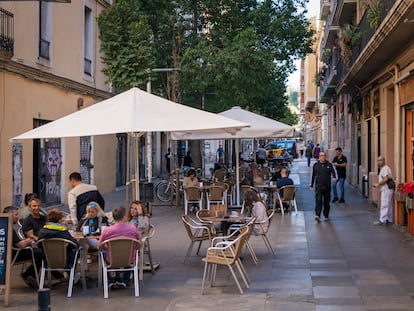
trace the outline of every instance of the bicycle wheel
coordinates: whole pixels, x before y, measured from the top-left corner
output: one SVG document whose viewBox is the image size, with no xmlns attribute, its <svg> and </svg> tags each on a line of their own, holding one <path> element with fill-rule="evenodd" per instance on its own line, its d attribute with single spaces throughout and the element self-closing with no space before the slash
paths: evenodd
<svg viewBox="0 0 414 311">
<path fill-rule="evenodd" d="M 165 181 L 160 181 L 156 187 L 156 195 L 159 200 L 163 202 L 169 202 L 171 199 L 171 189 L 170 185 L 168 181 L 164 180 Z"/>
</svg>

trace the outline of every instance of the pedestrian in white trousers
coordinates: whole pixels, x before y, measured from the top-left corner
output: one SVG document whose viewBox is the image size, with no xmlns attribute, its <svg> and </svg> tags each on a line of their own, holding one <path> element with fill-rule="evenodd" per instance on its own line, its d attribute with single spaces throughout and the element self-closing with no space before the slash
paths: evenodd
<svg viewBox="0 0 414 311">
<path fill-rule="evenodd" d="M 374 222 L 374 225 L 385 225 L 393 223 L 393 196 L 394 190 L 388 188 L 387 181 L 392 178 L 391 168 L 385 164 L 385 159 L 383 156 L 379 156 L 377 160 L 380 170 L 378 178 L 379 178 L 378 183 L 374 183 L 373 186 L 375 188 L 379 188 L 380 192 L 380 216 L 378 221 Z"/>
</svg>

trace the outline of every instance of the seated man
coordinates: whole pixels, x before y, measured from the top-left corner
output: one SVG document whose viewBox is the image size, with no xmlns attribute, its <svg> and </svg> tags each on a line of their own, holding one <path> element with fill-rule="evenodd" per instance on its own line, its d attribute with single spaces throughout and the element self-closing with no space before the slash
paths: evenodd
<svg viewBox="0 0 414 311">
<path fill-rule="evenodd" d="M 15 262 L 20 262 L 32 259 L 31 249 L 24 249 L 32 246 L 33 240 L 29 238 L 20 239 L 18 231 L 20 226 L 18 225 L 19 213 L 18 208 L 13 206 L 9 206 L 4 209 L 4 213 L 9 213 L 13 215 L 13 247 L 20 249 L 18 256 Z M 33 248 L 34 255 L 36 267 L 31 265 L 27 268 L 25 272 L 21 273 L 21 276 L 27 285 L 32 288 L 37 288 L 37 281 L 36 276 L 35 269 L 39 270 L 41 266 L 42 257 L 43 255 L 41 249 L 37 248 Z M 17 250 L 13 250 L 12 255 L 12 259 L 17 254 Z"/>
<path fill-rule="evenodd" d="M 112 213 L 115 224 L 111 226 L 106 228 L 101 234 L 98 244 L 98 248 L 100 248 L 102 243 L 110 239 L 118 237 L 123 237 L 136 239 L 141 241 L 141 234 L 134 225 L 127 223 L 127 218 L 126 211 L 124 207 L 117 207 L 113 209 Z M 130 278 L 130 272 L 125 272 L 121 277 L 121 273 L 117 273 L 109 277 L 109 287 L 125 287 L 129 286 Z M 110 257 L 109 259 L 107 255 L 107 259 L 110 263 Z M 135 256 L 135 251 L 132 255 Z"/>
<path fill-rule="evenodd" d="M 45 225 L 47 221 L 47 217 L 40 214 L 41 208 L 41 200 L 37 197 L 32 197 L 29 201 L 29 208 L 31 213 L 24 221 L 22 227 L 23 232 L 25 236 L 35 241 L 35 242 L 39 239 L 38 234 L 41 228 Z"/>
<path fill-rule="evenodd" d="M 276 185 L 279 190 L 279 194 L 282 199 L 283 197 L 283 189 L 280 189 L 281 188 L 288 185 L 294 185 L 293 179 L 289 178 L 290 171 L 286 168 L 282 168 L 280 172 L 281 176 L 282 177 L 277 180 L 277 184 Z M 287 207 L 288 206 L 284 205 L 284 210 L 287 211 Z"/>
</svg>

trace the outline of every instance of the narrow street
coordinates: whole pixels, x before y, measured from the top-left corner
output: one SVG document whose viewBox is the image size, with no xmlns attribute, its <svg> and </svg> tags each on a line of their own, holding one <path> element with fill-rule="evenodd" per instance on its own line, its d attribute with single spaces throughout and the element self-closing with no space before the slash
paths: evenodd
<svg viewBox="0 0 414 311">
<path fill-rule="evenodd" d="M 66 298 L 66 284 L 54 286 L 51 292 L 51 310 L 84 310 L 91 307 L 101 310 L 216 310 L 220 309 L 243 310 L 293 310 L 297 311 L 312 310 L 318 311 L 337 310 L 413 310 L 414 280 L 414 247 L 411 237 L 395 226 L 378 227 L 372 225 L 378 214 L 378 209 L 351 186 L 346 187 L 346 204 L 333 204 L 329 222 L 315 223 L 314 218 L 314 193 L 308 190 L 310 170 L 306 165 L 306 160 L 294 160 L 291 175 L 298 187 L 297 198 L 299 213 L 276 214 L 269 231 L 269 238 L 276 252 L 276 259 L 269 254 L 261 237 L 252 236 L 252 242 L 259 261 L 258 266 L 254 264 L 246 250 L 243 255 L 243 263 L 251 280 L 250 288 L 241 296 L 227 268 L 218 269 L 216 287 L 206 287 L 205 295 L 200 295 L 203 267 L 201 259 L 207 248 L 206 244 L 202 245 L 199 256 L 193 255 L 184 265 L 184 258 L 189 242 L 180 217 L 182 209 L 155 204 L 151 221 L 156 227 L 156 234 L 151 243 L 153 259 L 161 264 L 154 275 L 145 272 L 139 298 L 133 298 L 133 288 L 123 290 L 110 290 L 108 299 L 104 299 L 96 284 L 96 264 L 92 264 L 87 274 L 92 280 L 88 280 L 88 289 L 84 292 L 80 286 L 75 287 L 72 298 Z M 19 276 L 20 267 L 14 267 L 9 310 L 36 310 L 37 293 L 25 285 Z M 125 191 L 119 191 L 106 196 L 108 210 L 117 205 L 124 205 Z"/>
</svg>

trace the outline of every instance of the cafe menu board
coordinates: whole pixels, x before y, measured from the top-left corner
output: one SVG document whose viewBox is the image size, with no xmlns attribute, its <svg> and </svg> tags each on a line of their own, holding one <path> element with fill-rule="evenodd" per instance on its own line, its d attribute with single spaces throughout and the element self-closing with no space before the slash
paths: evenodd
<svg viewBox="0 0 414 311">
<path fill-rule="evenodd" d="M 8 306 L 10 290 L 10 274 L 11 256 L 12 246 L 11 248 L 12 238 L 12 220 L 9 214 L 0 214 L 0 288 L 5 289 L 4 305 Z"/>
</svg>

